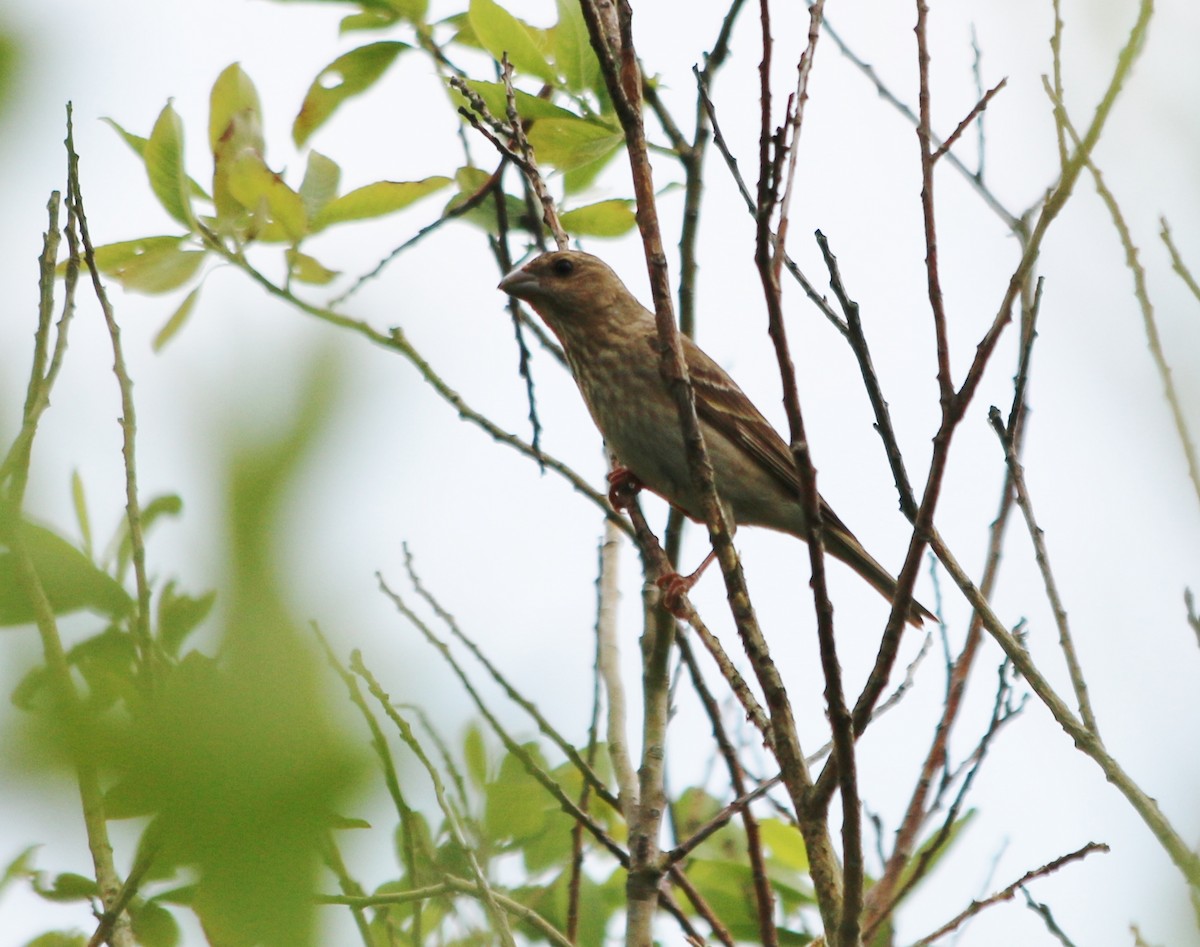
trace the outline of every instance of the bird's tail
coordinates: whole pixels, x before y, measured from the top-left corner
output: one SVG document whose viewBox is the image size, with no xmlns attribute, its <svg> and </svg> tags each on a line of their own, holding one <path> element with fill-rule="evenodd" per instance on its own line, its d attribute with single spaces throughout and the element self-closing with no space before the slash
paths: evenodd
<svg viewBox="0 0 1200 947">
<path fill-rule="evenodd" d="M 827 551 L 835 557 L 846 563 L 889 601 L 893 601 L 897 588 L 897 580 L 869 554 L 852 534 L 839 524 L 827 524 L 824 537 Z M 915 627 L 922 627 L 925 620 L 937 620 L 935 615 L 914 599 L 910 603 L 906 620 Z"/>
</svg>

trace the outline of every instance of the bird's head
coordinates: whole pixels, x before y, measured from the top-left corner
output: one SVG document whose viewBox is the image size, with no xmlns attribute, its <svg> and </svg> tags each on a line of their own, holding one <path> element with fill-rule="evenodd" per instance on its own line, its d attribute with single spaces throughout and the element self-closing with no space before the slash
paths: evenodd
<svg viewBox="0 0 1200 947">
<path fill-rule="evenodd" d="M 597 320 L 612 323 L 628 318 L 639 318 L 644 311 L 610 267 L 593 255 L 577 251 L 563 250 L 541 254 L 505 276 L 498 285 L 499 289 L 530 304 L 559 335 Z"/>
</svg>

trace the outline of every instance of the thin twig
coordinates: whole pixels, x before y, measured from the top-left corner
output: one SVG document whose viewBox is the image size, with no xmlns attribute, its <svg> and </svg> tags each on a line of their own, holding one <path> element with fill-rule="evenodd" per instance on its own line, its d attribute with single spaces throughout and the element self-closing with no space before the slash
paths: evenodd
<svg viewBox="0 0 1200 947">
<path fill-rule="evenodd" d="M 982 901 L 974 901 L 962 912 L 933 933 L 915 942 L 913 947 L 926 947 L 962 925 L 965 921 L 992 905 L 1012 899 L 1023 886 L 1036 879 L 1053 873 L 1073 861 L 1080 860 L 1095 852 L 1102 852 L 1106 853 L 1110 850 L 1108 844 L 1092 842 L 1076 851 L 1063 856 L 1027 873 L 1007 887 Z"/>
<path fill-rule="evenodd" d="M 1060 646 L 1063 652 L 1083 723 L 1094 734 L 1099 735 L 1098 725 L 1091 705 L 1086 682 L 1070 630 L 1068 618 L 1050 564 L 1043 530 L 1038 526 L 1024 477 L 1024 468 L 1017 457 L 998 410 L 994 406 L 989 413 L 989 422 L 1000 441 L 1015 491 L 1017 503 L 1023 514 L 1029 534 L 1034 546 L 1036 560 L 1059 633 Z"/>
<path fill-rule="evenodd" d="M 476 898 L 486 906 L 493 905 L 500 907 L 516 921 L 528 924 L 555 947 L 573 947 L 572 942 L 565 938 L 554 925 L 531 908 L 505 895 L 494 888 L 451 876 L 443 876 L 443 880 L 437 884 L 402 892 L 391 892 L 360 897 L 344 895 L 324 895 L 315 898 L 316 903 L 328 905 L 345 905 L 359 910 L 420 902 L 456 893 Z"/>
<path fill-rule="evenodd" d="M 543 452 L 539 454 L 528 442 L 502 429 L 486 416 L 472 407 L 437 373 L 408 340 L 402 329 L 395 327 L 385 334 L 368 324 L 303 300 L 286 287 L 276 284 L 253 266 L 240 251 L 225 246 L 211 231 L 201 227 L 206 245 L 240 269 L 268 292 L 307 314 L 324 322 L 355 333 L 384 348 L 398 353 L 409 361 L 442 399 L 455 409 L 461 418 L 475 425 L 497 441 L 536 461 L 544 462 L 546 468 L 565 478 L 576 491 L 588 498 L 624 531 L 633 534 L 629 524 L 609 506 L 605 495 L 592 488 L 588 481 L 563 462 Z"/>
<path fill-rule="evenodd" d="M 69 164 L 68 202 L 73 205 L 86 262 L 95 294 L 102 311 L 113 351 L 113 368 L 120 394 L 122 413 L 119 423 L 121 428 L 126 500 L 126 513 L 138 604 L 132 631 L 141 657 L 142 669 L 152 687 L 156 677 L 157 657 L 150 630 L 151 590 L 146 571 L 146 557 L 142 523 L 142 512 L 138 494 L 136 460 L 136 414 L 132 391 L 132 385 L 121 347 L 119 329 L 95 260 L 95 251 L 89 232 L 84 208 L 78 169 L 79 158 L 74 148 L 71 108 L 68 104 L 66 144 Z"/>
<path fill-rule="evenodd" d="M 489 882 L 461 826 L 457 813 L 446 797 L 445 788 L 438 771 L 413 733 L 411 727 L 356 652 L 351 659 L 351 670 L 362 678 L 370 692 L 395 726 L 401 739 L 415 755 L 429 777 L 446 825 L 460 850 L 459 854 L 466 860 L 480 898 L 493 924 L 495 934 L 504 947 L 516 947 L 507 918 L 498 901 L 498 895 Z"/>
<path fill-rule="evenodd" d="M 1130 229 L 1112 191 L 1108 188 L 1098 167 L 1087 152 L 1084 161 L 1093 178 L 1097 192 L 1108 209 L 1124 251 L 1127 265 L 1133 277 L 1135 297 L 1141 310 L 1148 348 L 1160 378 L 1164 392 L 1183 451 L 1194 490 L 1200 501 L 1200 461 L 1162 344 L 1147 286 L 1144 268 L 1140 262 Z M 1069 135 L 1076 149 L 1080 148 L 1079 138 L 1061 102 L 1055 102 L 1056 118 Z M 1052 97 L 1055 93 L 1046 83 L 1046 90 Z"/>
<path fill-rule="evenodd" d="M 709 95 L 706 79 L 699 70 L 694 69 L 700 96 L 713 132 L 713 141 L 724 160 L 751 216 L 756 214 L 755 202 L 740 171 L 737 160 L 733 155 L 722 133 L 716 116 L 715 107 Z M 784 265 L 810 300 L 844 337 L 847 333 L 846 324 L 800 269 L 793 259 L 784 252 L 783 257 Z"/>
<path fill-rule="evenodd" d="M 1056 922 L 1048 905 L 1035 901 L 1027 889 L 1022 886 L 1020 890 L 1026 901 L 1027 907 L 1041 918 L 1049 933 L 1054 937 L 1065 947 L 1075 947 L 1074 943 Z"/>
<path fill-rule="evenodd" d="M 1005 87 L 1008 78 L 1004 78 L 983 95 L 972 109 L 951 134 L 937 149 L 933 154 L 932 159 L 936 161 L 943 157 L 952 147 L 957 140 L 976 118 L 982 118 L 982 114 L 986 109 L 992 98 Z"/>
</svg>

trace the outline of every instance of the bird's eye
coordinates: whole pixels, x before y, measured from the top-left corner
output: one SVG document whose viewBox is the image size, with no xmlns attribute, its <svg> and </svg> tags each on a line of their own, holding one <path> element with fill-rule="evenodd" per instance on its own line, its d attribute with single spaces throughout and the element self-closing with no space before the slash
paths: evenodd
<svg viewBox="0 0 1200 947">
<path fill-rule="evenodd" d="M 568 258 L 560 258 L 554 261 L 552 268 L 555 274 L 561 276 L 567 276 L 571 274 L 574 268 L 574 262 Z"/>
</svg>

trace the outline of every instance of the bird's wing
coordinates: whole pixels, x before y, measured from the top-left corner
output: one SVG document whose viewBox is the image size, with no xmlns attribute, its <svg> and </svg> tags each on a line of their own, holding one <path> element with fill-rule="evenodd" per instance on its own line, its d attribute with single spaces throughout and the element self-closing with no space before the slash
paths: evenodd
<svg viewBox="0 0 1200 947">
<path fill-rule="evenodd" d="M 784 440 L 727 373 L 688 338 L 684 336 L 683 341 L 690 375 L 694 391 L 698 416 L 753 457 L 775 476 L 782 485 L 799 498 L 800 484 L 791 452 Z M 823 499 L 819 497 L 822 518 L 826 526 L 839 530 L 855 541 L 852 533 Z"/>
</svg>

